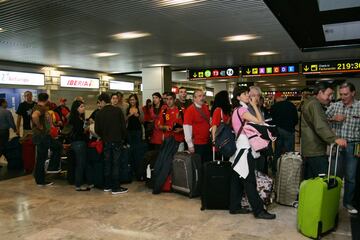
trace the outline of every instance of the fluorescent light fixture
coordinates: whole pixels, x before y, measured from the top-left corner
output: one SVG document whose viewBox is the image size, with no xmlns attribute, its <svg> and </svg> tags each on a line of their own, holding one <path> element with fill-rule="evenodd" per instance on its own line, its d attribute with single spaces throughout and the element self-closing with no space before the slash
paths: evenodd
<svg viewBox="0 0 360 240">
<path fill-rule="evenodd" d="M 175 54 L 179 57 L 187 57 L 198 56 L 205 55 L 205 53 L 199 52 L 184 52 L 186 53 L 181 53 Z"/>
<path fill-rule="evenodd" d="M 187 93 L 193 94 L 195 92 L 192 90 L 187 90 Z"/>
<path fill-rule="evenodd" d="M 118 90 L 129 91 L 133 91 L 134 89 L 134 83 L 132 82 L 115 81 L 114 81 L 110 81 L 110 87 L 109 85 L 110 90 Z"/>
<path fill-rule="evenodd" d="M 299 84 L 299 82 L 292 82 L 290 83 L 289 84 L 295 85 Z"/>
<path fill-rule="evenodd" d="M 159 0 L 159 5 L 164 6 L 176 6 L 192 4 L 198 3 L 206 1 L 207 0 L 161 0 L 160 2 Z"/>
<path fill-rule="evenodd" d="M 267 81 L 261 80 L 256 82 L 260 83 L 265 83 Z"/>
<path fill-rule="evenodd" d="M 334 79 L 328 78 L 322 78 L 319 80 L 326 81 L 332 80 Z"/>
<path fill-rule="evenodd" d="M 222 80 L 218 80 L 218 82 L 227 82 L 227 80 L 225 79 L 220 79 Z"/>
<path fill-rule="evenodd" d="M 319 6 L 319 10 L 321 11 L 325 11 L 341 9 L 350 8 L 360 7 L 360 1 L 358 0 L 317 0 Z"/>
<path fill-rule="evenodd" d="M 180 71 L 186 73 L 189 71 L 186 70 L 182 70 L 184 71 Z"/>
<path fill-rule="evenodd" d="M 3 32 L 7 31 L 6 30 L 2 28 L 0 28 L 0 33 Z"/>
<path fill-rule="evenodd" d="M 92 54 L 92 56 L 97 57 L 108 57 L 112 56 L 119 55 L 119 53 L 107 52 L 98 52 L 100 53 L 96 53 Z"/>
<path fill-rule="evenodd" d="M 59 68 L 71 68 L 73 66 L 67 65 L 58 65 Z"/>
<path fill-rule="evenodd" d="M 151 67 L 161 67 L 170 66 L 170 64 L 165 64 L 162 63 L 158 64 L 153 64 L 149 66 Z"/>
<path fill-rule="evenodd" d="M 226 42 L 237 41 L 243 41 L 252 40 L 260 38 L 261 37 L 254 34 L 242 34 L 244 35 L 240 35 L 228 36 L 221 39 Z"/>
<path fill-rule="evenodd" d="M 298 82 L 300 80 L 296 79 L 290 79 L 285 81 L 292 82 Z"/>
<path fill-rule="evenodd" d="M 143 91 L 143 84 L 140 84 L 140 90 Z"/>
<path fill-rule="evenodd" d="M 112 74 L 117 74 L 121 72 L 114 71 L 109 73 Z"/>
<path fill-rule="evenodd" d="M 214 92 L 210 91 L 206 91 L 206 96 L 208 96 L 213 97 L 214 96 Z"/>
<path fill-rule="evenodd" d="M 0 84 L 17 85 L 25 85 L 40 86 L 44 86 L 45 78 L 44 74 L 32 73 L 19 72 L 7 71 L 0 71 Z"/>
<path fill-rule="evenodd" d="M 257 56 L 262 56 L 273 55 L 278 54 L 278 52 L 270 51 L 264 51 L 260 52 L 255 52 L 250 55 Z"/>
<path fill-rule="evenodd" d="M 327 24 L 322 26 L 325 37 L 326 42 L 337 41 L 346 40 L 359 39 L 360 37 L 360 21 L 355 21 L 353 22 L 338 23 L 332 24 Z"/>
<path fill-rule="evenodd" d="M 150 36 L 152 34 L 148 33 L 139 31 L 132 31 L 128 32 L 118 33 L 111 36 L 113 37 L 120 40 L 127 39 L 134 39 L 144 37 Z"/>
</svg>

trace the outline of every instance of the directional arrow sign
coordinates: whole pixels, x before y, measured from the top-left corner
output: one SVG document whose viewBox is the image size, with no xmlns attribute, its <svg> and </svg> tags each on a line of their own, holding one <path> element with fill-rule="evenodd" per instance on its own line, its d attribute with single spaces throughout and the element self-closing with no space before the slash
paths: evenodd
<svg viewBox="0 0 360 240">
<path fill-rule="evenodd" d="M 307 65 L 306 66 L 305 64 L 304 71 L 308 71 L 309 69 Z"/>
</svg>

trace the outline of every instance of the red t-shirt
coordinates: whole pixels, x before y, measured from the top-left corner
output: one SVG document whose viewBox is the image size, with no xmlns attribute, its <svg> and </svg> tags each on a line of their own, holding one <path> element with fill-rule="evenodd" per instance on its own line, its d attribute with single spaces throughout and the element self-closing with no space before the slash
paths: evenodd
<svg viewBox="0 0 360 240">
<path fill-rule="evenodd" d="M 163 132 L 159 129 L 159 125 L 155 123 L 159 120 L 159 119 L 161 116 L 161 110 L 159 110 L 159 114 L 157 115 L 155 114 L 154 109 L 155 108 L 151 108 L 151 118 L 154 122 L 154 126 L 153 133 L 151 137 L 150 142 L 153 144 L 162 144 L 163 140 Z"/>
<path fill-rule="evenodd" d="M 169 107 L 162 109 L 161 113 L 157 123 L 159 127 L 160 126 L 165 126 L 163 125 L 169 126 L 172 128 L 176 124 L 183 125 L 183 122 L 180 113 L 179 109 L 175 106 L 174 107 L 170 109 Z M 163 131 L 164 134 L 164 138 L 171 136 L 174 136 L 176 141 L 179 142 L 183 142 L 184 140 L 184 132 L 182 131 L 178 133 L 175 133 L 172 129 L 169 131 Z"/>
<path fill-rule="evenodd" d="M 144 114 L 144 118 L 143 120 L 144 122 L 148 122 L 152 120 L 151 112 L 151 108 L 146 108 L 148 107 L 144 106 L 142 108 Z"/>
<path fill-rule="evenodd" d="M 211 124 L 212 126 L 216 125 L 218 127 L 220 125 L 222 119 L 223 121 L 224 123 L 228 123 L 230 118 L 231 117 L 223 112 L 222 117 L 222 118 L 221 120 L 221 115 L 222 109 L 219 107 L 217 107 L 213 113 L 212 120 L 212 124 Z"/>
<path fill-rule="evenodd" d="M 210 125 L 209 121 L 205 120 L 203 116 L 195 109 L 195 105 L 193 104 L 187 108 L 185 113 L 184 120 L 184 125 L 191 125 L 192 127 L 192 133 L 193 143 L 197 145 L 200 145 L 209 143 L 209 138 L 210 134 L 209 133 Z M 201 109 L 208 119 L 210 119 L 210 113 L 206 104 L 203 104 L 201 108 Z"/>
</svg>

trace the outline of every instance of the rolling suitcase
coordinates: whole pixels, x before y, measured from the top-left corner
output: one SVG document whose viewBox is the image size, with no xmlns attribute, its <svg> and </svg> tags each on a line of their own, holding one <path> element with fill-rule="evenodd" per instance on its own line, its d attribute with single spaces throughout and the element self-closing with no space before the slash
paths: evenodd
<svg viewBox="0 0 360 240">
<path fill-rule="evenodd" d="M 20 139 L 20 137 L 14 137 L 6 144 L 5 148 L 4 155 L 7 160 L 8 163 L 7 168 L 10 170 L 18 170 L 23 169 L 22 151 L 22 147 L 19 141 Z"/>
<path fill-rule="evenodd" d="M 215 161 L 215 152 L 213 148 L 213 161 L 209 162 L 205 162 L 203 166 L 203 181 L 201 187 L 201 210 L 210 209 L 228 210 L 230 201 L 230 187 L 231 175 L 232 167 L 230 162 L 219 161 Z"/>
<path fill-rule="evenodd" d="M 146 176 L 145 180 L 146 182 L 146 186 L 151 189 L 153 188 L 154 184 L 154 168 L 156 160 L 159 154 L 159 151 L 157 150 L 151 150 L 153 151 L 148 151 L 144 156 L 144 168 L 145 166 Z"/>
<path fill-rule="evenodd" d="M 317 178 L 303 181 L 300 186 L 299 205 L 297 215 L 297 223 L 299 231 L 304 235 L 308 237 L 320 239 L 321 234 L 325 233 L 335 228 L 336 228 L 338 220 L 338 211 L 342 184 L 342 180 L 338 177 L 336 177 L 336 171 L 339 152 L 339 146 L 336 147 L 335 173 L 334 176 L 330 176 L 331 161 L 334 144 L 332 144 L 330 148 L 329 165 L 328 175 L 316 177 Z"/>
<path fill-rule="evenodd" d="M 25 173 L 32 173 L 33 170 L 35 165 L 35 146 L 32 141 L 32 137 L 28 138 L 22 142 L 22 156 L 24 168 Z"/>
<path fill-rule="evenodd" d="M 119 175 L 119 182 L 122 184 L 131 183 L 132 181 L 132 170 L 131 165 L 129 161 L 129 148 L 126 146 L 124 146 L 121 158 L 120 157 Z"/>
<path fill-rule="evenodd" d="M 302 179 L 302 168 L 303 162 L 300 153 L 296 152 L 289 152 L 282 155 L 280 159 L 278 160 L 277 164 L 278 174 L 277 172 L 275 187 L 276 185 L 276 202 L 283 205 L 292 206 L 296 206 L 297 202 L 300 183 Z"/>
<path fill-rule="evenodd" d="M 200 177 L 201 163 L 201 159 L 200 155 L 196 154 L 191 154 L 187 152 L 179 152 L 175 154 L 173 162 L 172 181 L 172 187 L 173 191 L 189 196 L 191 198 L 196 197 L 200 195 L 200 183 L 201 175 Z"/>
</svg>

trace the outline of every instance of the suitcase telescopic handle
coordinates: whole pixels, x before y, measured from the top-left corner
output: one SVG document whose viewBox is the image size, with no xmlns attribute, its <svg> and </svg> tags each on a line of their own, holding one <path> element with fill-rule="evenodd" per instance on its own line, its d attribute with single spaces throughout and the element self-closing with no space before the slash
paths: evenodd
<svg viewBox="0 0 360 240">
<path fill-rule="evenodd" d="M 336 145 L 336 148 L 335 163 L 334 176 L 336 176 L 337 172 L 337 168 L 339 153 L 339 145 L 338 145 L 334 143 L 330 145 L 329 161 L 328 172 L 328 182 L 330 182 L 331 165 L 332 161 L 332 155 L 334 146 Z"/>
</svg>

